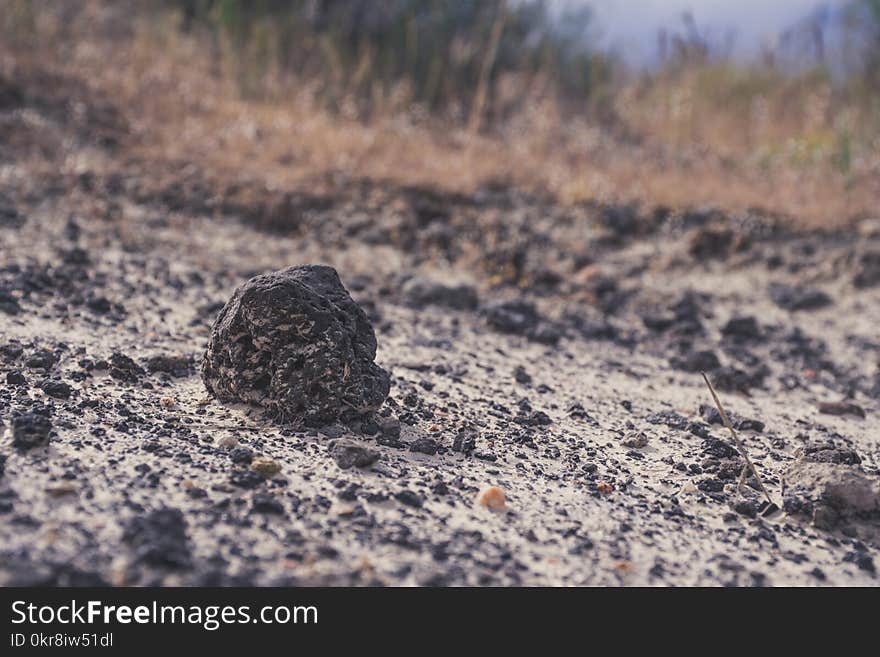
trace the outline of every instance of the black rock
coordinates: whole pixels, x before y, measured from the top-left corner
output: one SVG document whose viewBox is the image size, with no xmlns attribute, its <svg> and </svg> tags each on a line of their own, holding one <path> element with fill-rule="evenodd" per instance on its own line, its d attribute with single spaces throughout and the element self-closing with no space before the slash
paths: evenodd
<svg viewBox="0 0 880 657">
<path fill-rule="evenodd" d="M 739 458 L 739 452 L 731 445 L 719 439 L 710 436 L 703 441 L 702 445 L 702 449 L 705 454 L 719 458 L 724 459 Z"/>
<path fill-rule="evenodd" d="M 697 488 L 702 491 L 715 493 L 723 491 L 724 486 L 724 482 L 715 478 L 708 478 L 702 480 L 697 483 Z"/>
<path fill-rule="evenodd" d="M 12 370 L 7 373 L 6 378 L 6 383 L 12 385 L 26 385 L 27 381 L 26 377 L 18 370 Z"/>
<path fill-rule="evenodd" d="M 880 285 L 880 252 L 875 251 L 863 254 L 859 261 L 859 266 L 853 281 L 855 288 L 866 288 Z"/>
<path fill-rule="evenodd" d="M 36 350 L 26 358 L 25 365 L 30 368 L 37 369 L 43 369 L 47 370 L 52 368 L 59 360 L 57 355 L 46 349 L 41 348 Z"/>
<path fill-rule="evenodd" d="M 733 317 L 722 327 L 721 331 L 723 336 L 745 341 L 759 339 L 762 335 L 760 327 L 756 319 L 752 316 Z"/>
<path fill-rule="evenodd" d="M 408 305 L 415 308 L 423 308 L 430 305 L 440 306 L 458 310 L 474 310 L 478 304 L 478 298 L 475 289 L 468 285 L 448 285 L 422 278 L 412 278 L 403 287 L 403 293 Z"/>
<path fill-rule="evenodd" d="M 720 362 L 717 356 L 714 352 L 707 350 L 701 350 L 699 351 L 691 351 L 682 356 L 677 357 L 670 359 L 670 364 L 677 369 L 693 373 L 704 371 L 708 371 L 720 368 Z"/>
<path fill-rule="evenodd" d="M 514 373 L 514 377 L 517 382 L 524 385 L 530 384 L 532 382 L 532 378 L 526 371 L 522 366 L 516 366 Z"/>
<path fill-rule="evenodd" d="M 866 411 L 860 406 L 854 403 L 845 401 L 839 402 L 820 402 L 818 405 L 819 412 L 831 415 L 854 415 L 861 418 L 866 418 Z"/>
<path fill-rule="evenodd" d="M 258 404 L 276 413 L 282 420 L 300 418 L 309 426 L 322 426 L 343 418 L 365 414 L 378 409 L 388 395 L 391 381 L 388 373 L 374 363 L 377 345 L 374 331 L 364 311 L 351 299 L 333 268 L 306 264 L 254 277 L 237 289 L 216 319 L 202 366 L 202 376 L 207 389 L 221 400 Z"/>
<path fill-rule="evenodd" d="M 396 493 L 394 496 L 397 501 L 405 505 L 417 508 L 421 507 L 423 503 L 422 498 L 416 493 L 408 489 L 404 489 Z"/>
<path fill-rule="evenodd" d="M 245 447 L 234 447 L 229 453 L 230 460 L 235 464 L 244 465 L 249 465 L 253 459 L 253 451 Z"/>
<path fill-rule="evenodd" d="M 854 450 L 844 447 L 840 447 L 830 444 L 814 444 L 808 445 L 802 448 L 802 453 L 804 460 L 821 463 L 829 463 L 849 465 L 858 465 L 862 463 L 862 459 Z"/>
<path fill-rule="evenodd" d="M 456 436 L 454 440 L 452 450 L 468 454 L 472 452 L 476 449 L 476 435 L 472 432 L 461 431 Z"/>
<path fill-rule="evenodd" d="M 722 226 L 706 226 L 694 229 L 689 238 L 688 248 L 690 255 L 699 260 L 714 258 L 724 258 L 728 256 L 734 244 L 735 237 L 733 231 Z"/>
<path fill-rule="evenodd" d="M 41 383 L 40 388 L 47 395 L 59 399 L 69 399 L 72 393 L 72 387 L 63 381 L 53 380 L 46 380 Z"/>
<path fill-rule="evenodd" d="M 8 291 L 0 287 L 0 312 L 3 312 L 9 315 L 18 315 L 22 310 L 17 298 Z"/>
<path fill-rule="evenodd" d="M 152 373 L 158 372 L 169 374 L 176 378 L 186 377 L 193 373 L 194 369 L 194 358 L 190 354 L 174 355 L 163 355 L 150 356 L 145 362 L 146 369 Z"/>
<path fill-rule="evenodd" d="M 191 555 L 186 522 L 181 511 L 173 508 L 162 508 L 146 515 L 134 518 L 129 522 L 123 534 L 123 541 L 134 549 L 135 561 L 149 565 L 177 569 L 185 568 L 191 565 Z"/>
<path fill-rule="evenodd" d="M 379 431 L 382 437 L 395 440 L 399 438 L 401 434 L 401 422 L 395 418 L 384 418 L 379 421 L 378 426 Z"/>
<path fill-rule="evenodd" d="M 253 498 L 251 510 L 255 513 L 281 515 L 285 513 L 283 505 L 275 496 L 269 493 L 256 493 Z"/>
<path fill-rule="evenodd" d="M 340 438 L 342 439 L 333 440 L 329 445 L 330 454 L 334 459 L 339 467 L 343 469 L 354 467 L 364 468 L 373 465 L 380 457 L 380 453 L 363 445 L 348 439 Z"/>
<path fill-rule="evenodd" d="M 142 368 L 131 358 L 121 353 L 117 352 L 112 354 L 110 361 L 110 375 L 117 380 L 129 383 L 136 383 L 143 372 Z"/>
<path fill-rule="evenodd" d="M 512 300 L 491 303 L 483 308 L 482 312 L 489 326 L 499 332 L 524 336 L 531 340 L 545 344 L 556 344 L 562 335 L 560 330 L 555 326 L 541 317 L 533 304 L 523 300 Z"/>
<path fill-rule="evenodd" d="M 662 424 L 674 429 L 682 430 L 688 428 L 689 422 L 684 416 L 674 411 L 665 410 L 649 414 L 645 419 L 648 423 L 658 425 Z"/>
<path fill-rule="evenodd" d="M 759 367 L 750 372 L 731 366 L 723 366 L 710 371 L 710 379 L 714 387 L 720 390 L 734 392 L 741 392 L 748 393 L 752 388 L 762 386 L 769 371 L 765 366 Z"/>
<path fill-rule="evenodd" d="M 12 424 L 13 445 L 20 449 L 28 449 L 48 444 L 52 427 L 52 422 L 46 415 L 34 412 L 26 412 L 13 417 Z"/>
<path fill-rule="evenodd" d="M 731 424 L 736 430 L 762 432 L 765 427 L 765 423 L 757 419 L 743 418 L 728 412 L 728 418 Z M 723 420 L 718 410 L 713 406 L 702 404 L 699 407 L 700 414 L 707 423 L 717 425 L 724 425 Z"/>
<path fill-rule="evenodd" d="M 736 512 L 749 518 L 755 518 L 758 513 L 758 505 L 755 501 L 743 499 L 739 501 L 735 504 L 734 509 Z"/>
<path fill-rule="evenodd" d="M 513 420 L 518 424 L 525 426 L 548 426 L 552 424 L 552 420 L 544 411 L 533 411 L 528 413 L 521 413 Z"/>
<path fill-rule="evenodd" d="M 414 441 L 410 445 L 410 451 L 431 455 L 435 455 L 439 448 L 439 444 L 434 440 L 426 437 L 422 437 Z"/>
<path fill-rule="evenodd" d="M 774 303 L 780 307 L 789 311 L 812 310 L 821 308 L 830 305 L 832 301 L 831 297 L 823 291 L 817 289 L 798 286 L 791 286 L 779 283 L 771 283 L 768 289 L 769 294 Z"/>
</svg>

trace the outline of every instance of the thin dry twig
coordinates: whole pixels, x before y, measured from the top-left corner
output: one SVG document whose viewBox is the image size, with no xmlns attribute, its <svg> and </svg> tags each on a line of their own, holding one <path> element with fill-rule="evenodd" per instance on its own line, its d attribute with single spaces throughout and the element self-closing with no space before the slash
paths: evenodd
<svg viewBox="0 0 880 657">
<path fill-rule="evenodd" d="M 724 424 L 730 432 L 734 442 L 739 452 L 746 462 L 746 466 L 741 474 L 737 490 L 738 494 L 744 481 L 747 469 L 751 470 L 761 490 L 767 499 L 768 503 L 773 504 L 772 500 L 745 448 L 744 444 L 740 440 L 729 419 L 708 377 L 704 372 L 700 372 L 713 398 L 715 404 Z"/>
</svg>

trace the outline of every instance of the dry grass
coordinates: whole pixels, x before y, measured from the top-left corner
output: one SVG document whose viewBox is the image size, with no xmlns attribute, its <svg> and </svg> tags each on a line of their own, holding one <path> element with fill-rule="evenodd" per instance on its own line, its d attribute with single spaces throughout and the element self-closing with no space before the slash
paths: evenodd
<svg viewBox="0 0 880 657">
<path fill-rule="evenodd" d="M 312 190 L 333 177 L 382 179 L 402 184 L 428 185 L 451 191 L 470 192 L 487 183 L 502 182 L 554 195 L 564 204 L 590 199 L 677 207 L 710 204 L 734 211 L 755 207 L 793 217 L 807 225 L 837 226 L 875 211 L 880 192 L 880 139 L 866 130 L 872 115 L 856 106 L 834 106 L 827 80 L 802 80 L 782 89 L 773 76 L 737 78 L 731 71 L 703 71 L 622 85 L 613 100 L 620 123 L 613 128 L 607 123 L 564 116 L 554 102 L 535 100 L 503 126 L 482 134 L 399 113 L 367 123 L 322 109 L 307 86 L 279 82 L 263 100 L 243 100 L 230 58 L 156 20 L 136 20 L 129 38 L 102 37 L 99 30 L 66 40 L 52 38 L 51 26 L 27 48 L 5 56 L 20 62 L 30 60 L 82 78 L 114 100 L 124 112 L 136 135 L 128 147 L 132 155 L 160 162 L 170 160 L 189 162 L 221 178 L 259 180 L 271 188 Z"/>
</svg>

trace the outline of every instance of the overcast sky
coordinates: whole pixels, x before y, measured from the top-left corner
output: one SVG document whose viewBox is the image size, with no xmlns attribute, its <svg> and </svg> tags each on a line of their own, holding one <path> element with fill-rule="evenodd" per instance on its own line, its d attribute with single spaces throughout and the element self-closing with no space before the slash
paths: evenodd
<svg viewBox="0 0 880 657">
<path fill-rule="evenodd" d="M 842 6 L 847 0 L 584 0 L 594 8 L 599 29 L 603 36 L 603 42 L 614 47 L 633 64 L 650 62 L 657 54 L 657 31 L 662 27 L 680 30 L 682 26 L 681 15 L 686 10 L 691 10 L 701 30 L 707 30 L 719 40 L 729 28 L 736 31 L 736 55 L 747 55 L 754 52 L 763 39 L 770 39 L 822 5 L 832 8 Z"/>
</svg>

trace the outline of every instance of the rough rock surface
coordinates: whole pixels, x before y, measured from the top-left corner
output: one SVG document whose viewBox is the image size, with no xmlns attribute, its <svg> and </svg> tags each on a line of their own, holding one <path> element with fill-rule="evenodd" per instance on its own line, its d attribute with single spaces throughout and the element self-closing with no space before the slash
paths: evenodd
<svg viewBox="0 0 880 657">
<path fill-rule="evenodd" d="M 842 522 L 854 518 L 873 518 L 880 521 L 880 479 L 866 473 L 860 465 L 861 459 L 853 450 L 829 445 L 804 447 L 801 455 L 788 469 L 785 476 L 787 485 L 784 502 L 784 509 L 787 513 L 807 515 L 818 528 L 832 529 Z"/>
<path fill-rule="evenodd" d="M 353 467 L 357 467 L 361 468 L 368 467 L 380 459 L 380 452 L 348 439 L 341 438 L 331 442 L 329 446 L 330 453 L 340 468 L 345 469 Z"/>
<path fill-rule="evenodd" d="M 202 366 L 202 376 L 208 390 L 220 399 L 261 405 L 286 420 L 300 419 L 308 425 L 328 424 L 341 417 L 366 413 L 378 409 L 388 395 L 390 384 L 389 374 L 374 363 L 377 345 L 374 331 L 364 311 L 352 300 L 333 267 L 305 265 L 256 276 L 237 289 L 216 318 Z"/>
</svg>

